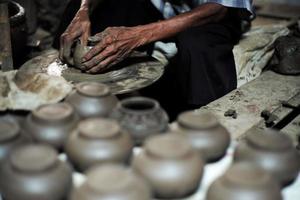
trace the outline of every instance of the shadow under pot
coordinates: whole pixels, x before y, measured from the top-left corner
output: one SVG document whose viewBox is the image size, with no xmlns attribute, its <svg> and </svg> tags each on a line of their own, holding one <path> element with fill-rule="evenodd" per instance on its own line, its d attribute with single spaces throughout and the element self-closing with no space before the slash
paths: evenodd
<svg viewBox="0 0 300 200">
<path fill-rule="evenodd" d="M 255 163 L 264 169 L 269 172 L 280 182 L 283 187 L 293 182 L 298 175 L 300 168 L 300 157 L 298 152 L 293 146 L 291 139 L 287 136 L 279 132 L 270 130 L 265 132 L 257 130 L 255 132 L 253 131 L 248 134 L 244 141 L 241 141 L 237 147 L 234 156 L 234 161 L 249 161 Z"/>
<path fill-rule="evenodd" d="M 252 199 L 259 200 L 282 200 L 281 190 L 278 182 L 272 178 L 270 174 L 261 168 L 254 164 L 245 162 L 241 162 L 234 165 L 222 176 L 213 182 L 209 188 L 206 195 L 206 200 L 248 200 Z"/>
<path fill-rule="evenodd" d="M 58 103 L 56 104 L 43 105 L 32 111 L 32 112 L 27 118 L 24 127 L 26 132 L 32 135 L 33 139 L 38 142 L 48 144 L 61 151 L 69 135 L 76 126 L 79 119 L 72 106 L 66 103 Z"/>
<path fill-rule="evenodd" d="M 144 97 L 132 97 L 121 101 L 116 107 L 113 111 L 111 117 L 117 120 L 123 128 L 129 132 L 134 139 L 136 145 L 141 145 L 145 139 L 151 136 L 159 134 L 168 131 L 168 125 L 169 119 L 166 113 L 160 106 L 158 102 L 152 99 Z"/>
<path fill-rule="evenodd" d="M 80 122 L 77 129 L 72 133 L 67 141 L 65 148 L 65 151 L 70 161 L 73 163 L 74 167 L 80 171 L 84 171 L 88 168 L 96 164 L 113 163 L 128 164 L 132 151 L 133 147 L 133 143 L 131 138 L 129 134 L 123 131 L 115 120 L 98 118 L 91 118 Z"/>
<path fill-rule="evenodd" d="M 16 121 L 8 119 L 9 118 L 1 118 L 0 121 L 0 167 L 2 167 L 2 163 L 6 162 L 6 159 L 11 152 L 16 148 L 23 145 L 30 143 L 31 143 L 31 138 L 22 131 L 21 130 L 19 125 Z"/>
<path fill-rule="evenodd" d="M 14 150 L 8 159 L 10 159 L 4 165 L 0 173 L 0 190 L 5 200 L 62 200 L 68 197 L 72 184 L 72 174 L 70 166 L 66 163 L 58 160 L 56 151 L 52 147 L 45 145 L 25 145 Z"/>
<path fill-rule="evenodd" d="M 229 132 L 219 123 L 216 117 L 212 114 L 207 112 L 199 113 L 192 111 L 188 111 L 180 114 L 177 120 L 178 128 L 178 133 L 186 137 L 190 143 L 199 153 L 203 155 L 207 162 L 213 162 L 218 160 L 222 158 L 226 153 L 227 149 L 229 146 L 231 141 Z"/>
<path fill-rule="evenodd" d="M 143 150 L 133 157 L 132 166 L 133 170 L 148 182 L 156 198 L 183 198 L 192 194 L 197 190 L 202 178 L 204 163 L 197 153 L 189 144 L 184 137 L 174 134 L 167 134 L 165 135 L 154 136 L 145 141 L 145 145 Z"/>
<path fill-rule="evenodd" d="M 139 177 L 126 168 L 118 165 L 104 165 L 100 166 L 96 166 L 91 168 L 86 174 L 87 178 L 85 182 L 79 187 L 74 189 L 71 195 L 71 200 L 106 200 L 110 199 L 117 200 L 151 200 L 151 195 L 150 190 L 148 185 Z"/>
<path fill-rule="evenodd" d="M 109 115 L 118 102 L 117 96 L 112 95 L 108 86 L 100 83 L 94 82 L 83 82 L 76 85 L 76 90 L 72 93 L 66 98 L 66 102 L 70 103 L 75 109 L 78 114 L 79 114 L 81 118 L 98 117 L 105 117 Z"/>
</svg>

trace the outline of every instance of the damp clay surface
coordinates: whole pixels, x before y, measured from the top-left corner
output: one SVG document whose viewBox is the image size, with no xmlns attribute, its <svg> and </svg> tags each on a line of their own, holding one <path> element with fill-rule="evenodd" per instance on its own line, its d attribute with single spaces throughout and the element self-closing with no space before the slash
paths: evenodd
<svg viewBox="0 0 300 200">
<path fill-rule="evenodd" d="M 72 85 L 63 78 L 58 76 L 52 76 L 47 74 L 41 73 L 31 73 L 12 71 L 8 72 L 4 72 L 0 71 L 0 111 L 11 110 L 32 110 L 43 104 L 55 103 L 58 102 L 64 98 L 70 93 L 72 89 Z"/>
</svg>

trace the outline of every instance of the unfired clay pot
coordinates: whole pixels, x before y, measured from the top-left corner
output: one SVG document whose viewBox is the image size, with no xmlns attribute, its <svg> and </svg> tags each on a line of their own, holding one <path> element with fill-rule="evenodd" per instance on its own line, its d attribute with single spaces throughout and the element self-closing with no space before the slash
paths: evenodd
<svg viewBox="0 0 300 200">
<path fill-rule="evenodd" d="M 95 117 L 104 117 L 108 116 L 116 105 L 118 100 L 115 96 L 111 94 L 109 87 L 103 84 L 95 82 L 83 82 L 76 85 L 76 90 L 66 98 L 66 102 L 70 103 L 74 107 L 77 112 L 82 118 Z"/>
<path fill-rule="evenodd" d="M 82 64 L 82 59 L 85 55 L 93 46 L 85 46 L 81 44 L 80 40 L 79 39 L 76 43 L 76 44 L 73 55 L 73 62 L 75 63 L 73 63 L 76 68 L 83 70 L 85 70 L 85 68 Z"/>
<path fill-rule="evenodd" d="M 132 166 L 135 172 L 143 177 L 150 185 L 156 198 L 183 198 L 195 192 L 199 186 L 202 176 L 204 163 L 197 153 L 182 136 L 174 134 L 166 134 L 164 135 L 154 136 L 146 140 L 144 148 L 139 154 L 135 155 L 132 162 Z"/>
<path fill-rule="evenodd" d="M 287 136 L 281 133 L 274 131 L 268 131 L 264 132 L 256 130 L 258 131 L 250 132 L 243 142 L 241 141 L 235 152 L 234 159 L 236 161 L 249 161 L 255 163 L 263 168 L 267 171 L 273 174 L 273 175 L 283 186 L 288 184 L 292 182 L 298 175 L 300 168 L 300 157 L 298 152 L 293 146 L 291 139 Z"/>
<path fill-rule="evenodd" d="M 21 130 L 19 124 L 15 121 L 11 120 L 7 118 L 1 118 L 0 121 L 0 168 L 2 165 L 2 163 L 4 163 L 7 157 L 11 152 L 14 149 L 22 145 L 27 144 L 31 142 L 31 138 L 22 131 Z"/>
<path fill-rule="evenodd" d="M 78 170 L 83 171 L 95 164 L 112 163 L 120 163 L 124 164 L 128 162 L 132 152 L 133 147 L 133 143 L 131 138 L 129 134 L 123 131 L 115 120 L 106 119 L 98 118 L 90 118 L 92 119 L 87 119 L 79 123 L 78 127 L 71 135 L 66 143 L 65 150 L 69 158 L 74 165 Z"/>
<path fill-rule="evenodd" d="M 118 103 L 111 116 L 113 118 L 119 121 L 122 127 L 130 133 L 134 139 L 136 144 L 138 145 L 142 144 L 144 140 L 150 136 L 156 135 L 168 131 L 168 123 L 169 119 L 166 113 L 160 106 L 158 102 L 152 99 L 144 97 L 132 97 L 123 100 Z"/>
<path fill-rule="evenodd" d="M 151 198 L 150 190 L 147 184 L 143 180 L 133 173 L 126 168 L 118 165 L 104 165 L 100 167 L 98 166 L 94 167 L 87 172 L 87 180 L 78 188 L 73 191 L 71 196 L 71 200 L 150 200 Z"/>
<path fill-rule="evenodd" d="M 197 113 L 193 111 L 189 111 L 183 113 L 179 115 L 177 122 L 178 122 L 178 132 L 188 138 L 191 145 L 201 153 L 205 157 L 206 161 L 210 162 L 215 161 L 221 158 L 225 155 L 227 149 L 230 144 L 230 135 L 228 131 L 221 125 L 213 114 L 207 112 L 203 113 Z"/>
<path fill-rule="evenodd" d="M 45 145 L 25 145 L 14 150 L 0 172 L 0 190 L 5 200 L 62 200 L 66 198 L 70 190 L 72 183 L 72 174 L 70 166 L 57 158 L 57 152 L 52 147 Z"/>
<path fill-rule="evenodd" d="M 209 188 L 207 193 L 206 200 L 283 200 L 281 193 L 279 183 L 271 177 L 272 176 L 261 168 L 253 164 L 249 163 L 245 163 L 241 162 L 232 166 L 225 174 L 213 182 Z"/>
<path fill-rule="evenodd" d="M 72 106 L 66 103 L 58 103 L 56 104 L 42 105 L 33 111 L 27 118 L 24 127 L 26 132 L 32 135 L 37 142 L 46 143 L 60 150 L 61 150 L 63 146 L 69 135 L 76 126 L 79 119 Z"/>
</svg>

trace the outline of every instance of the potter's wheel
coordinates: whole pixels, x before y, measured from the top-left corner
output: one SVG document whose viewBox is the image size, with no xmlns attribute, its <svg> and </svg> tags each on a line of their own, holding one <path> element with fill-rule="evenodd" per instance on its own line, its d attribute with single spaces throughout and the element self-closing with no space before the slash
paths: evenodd
<svg viewBox="0 0 300 200">
<path fill-rule="evenodd" d="M 129 58 L 123 63 L 110 71 L 102 74 L 97 74 L 93 75 L 84 73 L 72 67 L 66 65 L 55 75 L 62 76 L 68 81 L 71 81 L 72 83 L 76 83 L 84 81 L 94 81 L 103 83 L 109 85 L 113 94 L 119 94 L 126 93 L 137 90 L 150 85 L 160 78 L 164 71 L 164 64 L 154 59 L 144 55 L 140 54 L 135 54 Z M 23 65 L 18 72 L 18 75 L 23 76 L 33 73 L 49 73 L 49 66 L 57 65 L 58 51 L 54 50 L 50 50 L 41 55 L 30 60 Z"/>
</svg>

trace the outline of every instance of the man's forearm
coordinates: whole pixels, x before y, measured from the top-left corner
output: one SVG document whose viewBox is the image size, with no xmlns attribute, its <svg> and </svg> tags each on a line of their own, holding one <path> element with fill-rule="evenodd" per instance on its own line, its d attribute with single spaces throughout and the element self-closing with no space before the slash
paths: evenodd
<svg viewBox="0 0 300 200">
<path fill-rule="evenodd" d="M 145 32 L 145 44 L 160 40 L 171 37 L 189 28 L 220 20 L 220 19 L 224 17 L 227 11 L 227 8 L 219 4 L 213 3 L 208 3 L 203 5 L 196 8 L 189 12 L 181 14 L 170 19 L 157 22 L 146 25 L 140 26 L 141 32 Z"/>
</svg>

